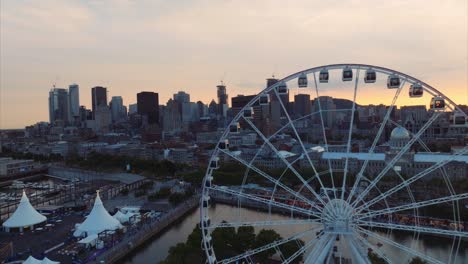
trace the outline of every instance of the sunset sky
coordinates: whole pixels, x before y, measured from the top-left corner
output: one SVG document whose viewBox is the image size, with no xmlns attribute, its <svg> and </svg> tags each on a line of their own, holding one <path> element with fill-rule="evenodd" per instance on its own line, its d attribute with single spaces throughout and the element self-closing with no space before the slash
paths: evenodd
<svg viewBox="0 0 468 264">
<path fill-rule="evenodd" d="M 55 82 L 57 87 L 66 88 L 72 83 L 80 84 L 80 104 L 90 107 L 91 87 L 100 85 L 108 88 L 109 96 L 123 96 L 125 105 L 136 102 L 136 93 L 143 91 L 154 91 L 160 94 L 160 104 L 165 104 L 172 94 L 180 90 L 190 93 L 192 101 L 200 100 L 207 103 L 216 97 L 216 86 L 222 78 L 226 84 L 229 96 L 258 93 L 265 85 L 265 79 L 273 75 L 282 77 L 310 67 L 343 62 L 373 64 L 398 70 L 423 80 L 438 89 L 459 104 L 468 104 L 468 5 L 466 0 L 431 1 L 427 0 L 399 1 L 346 0 L 264 1 L 190 1 L 186 0 L 174 1 L 44 1 L 0 0 L 0 128 L 19 128 L 41 121 L 48 121 L 48 92 Z M 357 100 L 360 104 L 376 103 L 372 93 L 360 93 Z"/>
</svg>

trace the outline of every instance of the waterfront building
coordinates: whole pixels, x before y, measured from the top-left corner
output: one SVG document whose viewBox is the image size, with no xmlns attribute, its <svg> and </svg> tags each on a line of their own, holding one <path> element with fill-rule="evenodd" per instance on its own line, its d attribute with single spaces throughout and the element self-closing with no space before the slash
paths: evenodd
<svg viewBox="0 0 468 264">
<path fill-rule="evenodd" d="M 5 158 L 0 158 L 0 176 L 2 177 L 6 177 L 20 173 L 22 173 L 30 171 L 34 168 L 34 161 L 32 160 L 19 160 L 8 157 L 3 157 Z"/>
</svg>

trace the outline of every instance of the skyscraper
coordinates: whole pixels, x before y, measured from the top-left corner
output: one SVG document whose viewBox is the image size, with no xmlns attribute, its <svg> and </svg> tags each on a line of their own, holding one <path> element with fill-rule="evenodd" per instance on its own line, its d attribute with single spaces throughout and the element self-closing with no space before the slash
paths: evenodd
<svg viewBox="0 0 468 264">
<path fill-rule="evenodd" d="M 71 84 L 70 86 L 69 84 L 69 89 L 68 93 L 69 99 L 68 103 L 69 105 L 69 113 L 70 121 L 74 121 L 79 119 L 80 114 L 80 110 L 79 91 L 79 86 L 76 84 Z"/>
<path fill-rule="evenodd" d="M 228 106 L 227 102 L 228 100 L 228 96 L 226 90 L 226 86 L 225 86 L 222 81 L 221 84 L 217 86 L 218 106 L 218 115 L 221 117 L 226 118 L 227 114 Z"/>
<path fill-rule="evenodd" d="M 142 116 L 146 116 L 149 125 L 150 124 L 159 124 L 159 102 L 158 93 L 150 92 L 141 92 L 137 94 L 137 112 Z"/>
<path fill-rule="evenodd" d="M 110 106 L 112 119 L 113 122 L 118 122 L 124 120 L 126 116 L 126 110 L 123 104 L 123 100 L 121 96 L 113 96 L 110 102 Z"/>
<path fill-rule="evenodd" d="M 69 118 L 68 109 L 69 111 L 68 102 L 68 93 L 66 89 L 60 88 L 54 88 L 49 91 L 49 120 L 52 125 L 57 125 L 59 124 L 63 126 L 67 125 L 68 121 L 69 121 L 68 116 Z"/>
<path fill-rule="evenodd" d="M 97 106 L 107 106 L 107 88 L 99 86 L 97 86 L 92 88 L 92 102 L 93 120 L 95 117 L 95 112 L 97 108 Z"/>
<path fill-rule="evenodd" d="M 307 115 L 311 113 L 311 104 L 310 95 L 308 94 L 298 94 L 294 96 L 294 113 L 296 117 L 301 117 Z"/>
<path fill-rule="evenodd" d="M 245 96 L 243 95 L 239 95 L 231 98 L 231 102 L 232 112 L 233 116 L 236 116 L 242 108 L 250 102 L 256 95 L 249 95 Z"/>
</svg>

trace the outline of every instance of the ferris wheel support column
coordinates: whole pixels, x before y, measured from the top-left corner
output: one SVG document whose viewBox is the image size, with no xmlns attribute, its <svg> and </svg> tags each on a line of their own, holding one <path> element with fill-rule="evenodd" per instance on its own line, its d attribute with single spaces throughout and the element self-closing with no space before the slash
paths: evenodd
<svg viewBox="0 0 468 264">
<path fill-rule="evenodd" d="M 351 250 L 353 253 L 354 258 L 355 258 L 357 263 L 362 264 L 370 264 L 369 260 L 368 260 L 367 256 L 363 256 L 363 254 L 362 250 L 360 250 L 356 244 L 354 239 L 349 235 L 346 235 L 346 239 L 345 239 L 351 249 Z"/>
</svg>

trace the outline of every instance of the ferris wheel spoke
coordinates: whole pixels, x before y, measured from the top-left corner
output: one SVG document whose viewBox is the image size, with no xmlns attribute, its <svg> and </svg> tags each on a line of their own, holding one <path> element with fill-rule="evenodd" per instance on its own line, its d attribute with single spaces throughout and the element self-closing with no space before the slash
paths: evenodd
<svg viewBox="0 0 468 264">
<path fill-rule="evenodd" d="M 287 264 L 292 262 L 293 261 L 301 255 L 305 253 L 309 248 L 317 242 L 317 239 L 314 239 L 309 241 L 304 245 L 302 246 L 288 258 L 281 263 L 283 264 Z"/>
<path fill-rule="evenodd" d="M 276 148 L 265 136 L 249 119 L 245 118 L 243 119 L 254 129 L 256 133 L 260 135 L 260 136 L 275 153 L 286 165 L 302 182 L 305 187 L 313 194 L 314 194 L 315 198 L 321 202 L 323 204 L 325 203 L 322 199 L 313 189 L 308 183 L 294 167 L 280 154 Z"/>
<path fill-rule="evenodd" d="M 385 128 L 388 121 L 391 120 L 390 117 L 397 100 L 402 89 L 405 84 L 406 80 L 405 79 L 397 90 L 393 98 L 392 102 L 390 106 L 387 110 L 383 121 L 380 126 L 369 151 L 370 154 L 374 153 L 375 147 L 376 147 Z M 363 165 L 360 170 L 356 177 L 356 179 L 347 200 L 348 204 L 350 202 L 352 198 L 355 193 L 357 186 L 365 171 L 369 162 L 369 158 L 366 158 Z"/>
<path fill-rule="evenodd" d="M 288 120 L 288 122 L 293 131 L 297 138 L 300 144 L 304 154 L 306 156 L 309 163 L 314 172 L 314 176 L 316 177 L 319 182 L 320 186 L 324 189 L 325 189 L 325 187 L 319 176 L 317 171 L 313 163 L 307 150 L 306 150 L 301 138 L 300 137 L 292 120 L 278 93 L 276 89 L 273 89 L 274 92 Z M 325 205 L 326 204 L 323 200 L 312 188 L 310 189 L 308 188 L 321 203 Z M 299 179 L 304 183 L 308 183 L 303 179 L 302 175 Z M 331 199 L 330 198 L 327 192 L 325 192 L 328 199 L 329 200 Z"/>
<path fill-rule="evenodd" d="M 362 219 L 372 217 L 379 215 L 397 212 L 407 210 L 424 207 L 437 204 L 456 201 L 466 199 L 468 198 L 468 193 L 462 193 L 464 194 L 459 194 L 447 196 L 439 198 L 413 203 L 398 206 L 384 209 L 375 211 L 371 211 L 363 214 L 357 214 L 358 219 Z"/>
<path fill-rule="evenodd" d="M 308 255 L 304 263 L 310 264 L 315 263 L 323 263 L 325 259 L 328 255 L 329 251 L 333 244 L 336 238 L 336 235 L 326 234 L 322 235 L 320 239 L 318 240 L 313 249 Z"/>
<path fill-rule="evenodd" d="M 355 236 L 357 240 L 358 240 L 364 245 L 369 248 L 374 252 L 381 258 L 385 260 L 387 264 L 393 264 L 393 262 L 377 247 L 371 244 L 367 239 L 363 238 L 359 232 L 354 232 L 356 233 Z"/>
<path fill-rule="evenodd" d="M 437 235 L 444 235 L 460 237 L 464 238 L 468 237 L 468 232 L 464 232 L 453 230 L 449 230 L 436 228 L 419 226 L 407 225 L 403 225 L 383 222 L 365 221 L 358 221 L 357 225 L 361 226 L 374 227 L 389 229 L 394 230 L 399 230 L 413 232 L 417 232 L 430 234 Z"/>
<path fill-rule="evenodd" d="M 255 249 L 249 250 L 246 252 L 242 254 L 226 259 L 220 261 L 218 262 L 224 264 L 236 262 L 250 257 L 267 250 L 272 249 L 289 242 L 294 240 L 299 239 L 319 229 L 313 228 L 303 232 L 296 233 L 296 234 L 285 239 L 278 240 L 268 244 Z"/>
<path fill-rule="evenodd" d="M 228 228 L 233 227 L 235 228 L 249 226 L 257 227 L 268 226 L 280 226 L 284 225 L 288 226 L 293 225 L 301 225 L 316 224 L 320 224 L 321 222 L 320 220 L 316 219 L 309 219 L 301 220 L 297 219 L 299 220 L 279 220 L 261 221 L 257 221 L 235 222 L 222 222 L 217 224 L 213 224 L 209 226 L 209 229 L 224 228 Z"/>
<path fill-rule="evenodd" d="M 348 138 L 346 148 L 346 156 L 344 170 L 342 188 L 341 195 L 341 199 L 344 200 L 344 194 L 346 191 L 346 180 L 348 172 L 349 159 L 349 155 L 351 146 L 352 135 L 354 119 L 354 115 L 356 106 L 356 97 L 359 80 L 359 75 L 360 71 L 358 67 L 355 80 L 355 84 L 354 91 L 352 107 L 351 115 L 350 128 L 349 126 Z"/>
<path fill-rule="evenodd" d="M 247 166 L 254 171 L 276 185 L 280 186 L 283 189 L 295 197 L 297 197 L 308 204 L 314 208 L 315 204 L 307 198 L 300 194 L 300 193 L 296 192 L 287 186 L 275 179 L 271 176 L 263 171 L 259 169 L 255 166 L 254 165 L 250 165 L 245 161 L 237 156 L 232 154 L 228 151 L 220 149 L 220 151 L 224 153 L 234 159 L 246 166 Z"/>
<path fill-rule="evenodd" d="M 318 211 L 317 212 L 313 211 L 313 207 L 310 209 L 306 209 L 279 202 L 272 200 L 267 199 L 254 195 L 249 194 L 234 190 L 220 187 L 215 185 L 216 186 L 209 187 L 209 189 L 215 191 L 231 195 L 234 197 L 242 198 L 246 199 L 251 202 L 256 204 L 260 203 L 277 207 L 300 213 L 306 216 L 313 216 L 319 219 L 321 217 Z"/>
<path fill-rule="evenodd" d="M 439 264 L 443 264 L 444 263 L 440 261 L 420 252 L 408 247 L 396 242 L 392 240 L 377 234 L 373 232 L 360 227 L 358 232 L 361 232 L 367 235 L 387 244 L 395 247 L 410 254 L 411 255 L 418 257 L 431 263 Z"/>
<path fill-rule="evenodd" d="M 320 100 L 319 97 L 318 86 L 315 72 L 313 73 L 315 88 L 317 101 L 319 109 L 321 125 L 322 127 L 322 131 L 324 142 L 324 147 L 326 152 L 329 152 L 328 142 L 326 134 L 324 122 L 323 113 Z M 331 160 L 329 158 L 327 164 L 328 162 L 329 172 L 330 176 L 332 185 L 332 189 L 335 190 L 335 185 L 334 181 L 333 168 L 331 164 Z M 334 197 L 336 200 L 336 192 L 334 191 Z"/>
<path fill-rule="evenodd" d="M 444 166 L 458 157 L 463 155 L 468 152 L 468 147 L 464 147 L 461 151 L 456 154 L 451 156 L 445 160 L 439 161 L 428 168 L 406 180 L 382 194 L 367 202 L 362 206 L 357 208 L 357 212 L 361 212 L 361 211 L 366 209 L 378 202 L 386 198 L 404 188 L 409 186 L 411 184 L 427 175 L 440 168 Z M 450 192 L 454 195 L 455 193 Z"/>
<path fill-rule="evenodd" d="M 356 240 L 350 235 L 346 235 L 345 238 L 345 240 L 349 247 L 353 253 L 354 259 L 355 257 L 357 261 L 355 262 L 362 264 L 370 264 L 370 262 L 368 258 L 360 248 Z"/>
<path fill-rule="evenodd" d="M 432 116 L 424 125 L 413 138 L 410 139 L 407 143 L 396 155 L 387 165 L 373 180 L 366 188 L 362 193 L 357 196 L 359 197 L 365 197 L 370 191 L 386 174 L 394 165 L 409 149 L 412 145 L 426 130 L 429 126 L 431 126 L 434 121 L 440 116 L 440 112 L 436 112 Z M 356 199 L 352 204 L 353 207 L 356 207 L 359 202 L 360 199 Z"/>
</svg>

